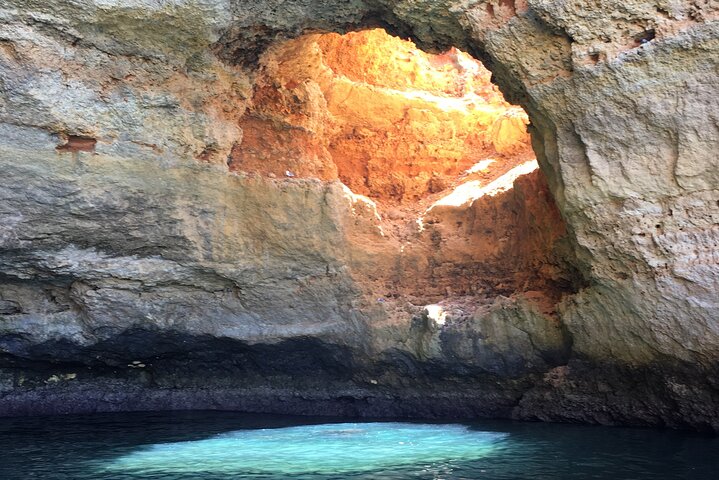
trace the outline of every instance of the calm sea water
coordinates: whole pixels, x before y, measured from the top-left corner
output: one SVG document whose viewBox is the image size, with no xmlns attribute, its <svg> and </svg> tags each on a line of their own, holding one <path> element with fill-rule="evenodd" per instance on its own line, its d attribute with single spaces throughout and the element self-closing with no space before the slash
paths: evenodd
<svg viewBox="0 0 719 480">
<path fill-rule="evenodd" d="M 182 413 L 144 413 L 11 419 L 0 419 L 0 479 L 97 480 L 178 479 L 284 479 L 307 480 L 352 479 L 566 479 L 719 479 L 719 438 L 696 434 L 668 431 L 492 421 L 464 423 L 366 422 L 300 417 L 239 414 L 227 412 L 186 412 Z"/>
</svg>

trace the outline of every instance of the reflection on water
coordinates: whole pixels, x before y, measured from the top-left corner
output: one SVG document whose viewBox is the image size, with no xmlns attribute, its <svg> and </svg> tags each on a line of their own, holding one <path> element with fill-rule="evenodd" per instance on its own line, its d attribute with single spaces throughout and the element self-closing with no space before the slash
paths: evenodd
<svg viewBox="0 0 719 480">
<path fill-rule="evenodd" d="M 417 479 L 421 478 L 454 479 L 712 479 L 719 478 L 719 439 L 681 432 L 490 421 L 473 423 L 353 422 L 320 418 L 256 415 L 220 412 L 116 414 L 25 419 L 0 419 L 0 479 L 24 479 L 75 480 L 198 479 L 212 480 L 244 478 L 313 480 L 346 479 Z"/>
<path fill-rule="evenodd" d="M 307 425 L 272 429 L 238 430 L 200 440 L 155 444 L 116 459 L 102 471 L 117 472 L 132 472 L 137 474 L 162 473 L 260 473 L 282 475 L 311 474 L 342 474 L 372 471 L 379 469 L 421 464 L 434 464 L 451 461 L 466 461 L 477 460 L 491 454 L 508 435 L 504 433 L 488 432 L 471 429 L 463 425 L 435 425 L 403 423 L 339 424 Z"/>
</svg>

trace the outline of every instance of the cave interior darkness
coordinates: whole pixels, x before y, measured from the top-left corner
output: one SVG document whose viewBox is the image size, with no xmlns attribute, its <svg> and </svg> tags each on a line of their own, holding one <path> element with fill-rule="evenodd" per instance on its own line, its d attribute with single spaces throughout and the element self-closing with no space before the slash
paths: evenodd
<svg viewBox="0 0 719 480">
<path fill-rule="evenodd" d="M 434 55 L 418 49 L 413 42 L 392 36 L 380 28 L 346 33 L 312 33 L 271 45 L 260 58 L 250 107 L 240 121 L 243 139 L 236 143 L 227 162 L 230 171 L 281 180 L 315 178 L 325 181 L 340 180 L 355 199 L 359 199 L 375 214 L 384 238 L 377 241 L 395 245 L 400 268 L 378 280 L 377 293 L 390 298 L 408 298 L 416 304 L 441 304 L 444 309 L 458 305 L 491 303 L 497 295 L 525 294 L 550 313 L 563 292 L 572 288 L 572 276 L 558 254 L 565 236 L 565 226 L 534 155 L 527 130 L 529 119 L 521 107 L 509 104 L 491 81 L 491 74 L 478 60 L 455 48 Z"/>
</svg>

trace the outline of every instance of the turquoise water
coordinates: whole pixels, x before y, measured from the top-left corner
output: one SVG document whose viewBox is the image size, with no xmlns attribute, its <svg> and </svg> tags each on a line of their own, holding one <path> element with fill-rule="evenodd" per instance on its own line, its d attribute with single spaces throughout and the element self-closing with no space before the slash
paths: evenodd
<svg viewBox="0 0 719 480">
<path fill-rule="evenodd" d="M 507 434 L 492 432 L 474 431 L 462 425 L 429 425 L 405 423 L 342 423 L 338 424 L 309 425 L 271 429 L 244 430 L 232 432 L 197 441 L 163 443 L 119 457 L 106 467 L 108 472 L 163 473 L 185 474 L 199 471 L 212 474 L 231 474 L 235 472 L 258 474 L 279 474 L 285 476 L 304 474 L 346 474 L 409 466 L 425 463 L 431 465 L 458 459 L 477 460 L 487 456 L 500 447 Z"/>
<path fill-rule="evenodd" d="M 148 479 L 287 479 L 304 480 L 355 479 L 677 479 L 719 479 L 719 438 L 695 434 L 667 431 L 489 421 L 468 423 L 358 422 L 335 419 L 241 414 L 226 412 L 114 414 L 20 419 L 0 419 L 0 479 L 35 479 L 64 480 L 110 479 L 125 480 Z"/>
</svg>

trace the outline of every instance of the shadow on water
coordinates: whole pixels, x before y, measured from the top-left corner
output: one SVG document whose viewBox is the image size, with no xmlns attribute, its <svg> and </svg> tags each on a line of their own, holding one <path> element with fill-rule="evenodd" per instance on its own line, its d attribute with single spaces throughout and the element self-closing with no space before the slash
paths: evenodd
<svg viewBox="0 0 719 480">
<path fill-rule="evenodd" d="M 302 419 L 291 417 L 265 418 L 265 416 L 228 412 L 140 412 L 136 413 L 119 413 L 0 419 L 0 478 L 6 479 L 23 478 L 76 478 L 70 475 L 71 471 L 88 462 L 98 463 L 111 462 L 116 458 L 155 444 L 196 441 L 234 430 L 258 428 L 268 428 L 273 424 L 278 428 L 298 424 Z"/>
<path fill-rule="evenodd" d="M 719 438 L 710 434 L 646 428 L 631 428 L 542 423 L 490 421 L 472 425 L 471 428 L 485 431 L 492 428 L 511 433 L 511 456 L 497 455 L 491 460 L 493 476 L 486 477 L 494 479 L 528 478 L 609 479 L 719 479 Z"/>
<path fill-rule="evenodd" d="M 34 478 L 57 480 L 113 479 L 122 480 L 151 479 L 198 479 L 213 480 L 239 478 L 311 480 L 337 478 L 403 478 L 562 479 L 719 479 L 719 438 L 685 432 L 496 421 L 446 423 L 434 422 L 411 422 L 391 423 L 380 421 L 356 423 L 348 419 L 249 414 L 230 412 L 172 412 L 168 413 L 131 413 L 0 419 L 0 478 L 8 480 Z M 248 459 L 233 466 L 232 457 L 251 456 L 255 441 L 260 441 L 255 450 L 267 456 L 267 462 L 258 457 L 257 468 L 248 468 Z M 323 465 L 323 448 L 329 456 L 348 455 L 343 461 Z M 213 449 L 224 449 L 212 464 Z M 484 450 L 480 454 L 473 450 L 472 442 Z M 338 465 L 342 467 L 334 473 L 330 470 Z"/>
</svg>

